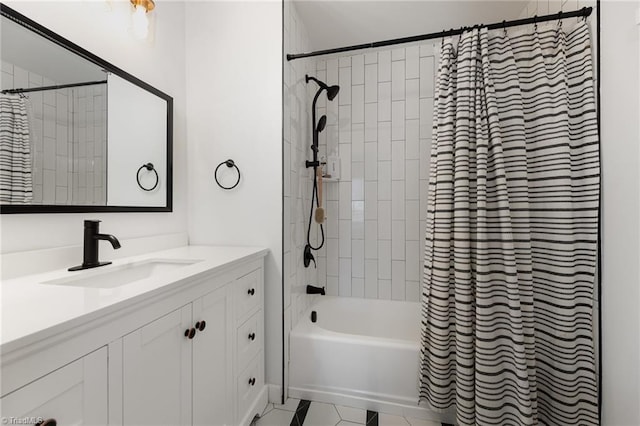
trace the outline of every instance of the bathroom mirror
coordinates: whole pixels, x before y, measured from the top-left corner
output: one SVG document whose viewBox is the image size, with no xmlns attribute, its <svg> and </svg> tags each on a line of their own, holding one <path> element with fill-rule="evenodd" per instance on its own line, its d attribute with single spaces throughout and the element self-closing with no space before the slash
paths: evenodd
<svg viewBox="0 0 640 426">
<path fill-rule="evenodd" d="M 172 211 L 172 101 L 171 97 L 6 6 L 0 2 L 0 58 L 1 62 L 0 91 L 0 213 L 132 212 L 163 212 Z"/>
</svg>

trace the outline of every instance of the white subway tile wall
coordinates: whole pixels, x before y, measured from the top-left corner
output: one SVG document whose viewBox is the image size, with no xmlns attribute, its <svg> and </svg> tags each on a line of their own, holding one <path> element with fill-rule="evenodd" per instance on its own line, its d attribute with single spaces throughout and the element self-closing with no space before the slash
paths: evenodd
<svg viewBox="0 0 640 426">
<path fill-rule="evenodd" d="M 32 204 L 49 204 L 104 205 L 106 201 L 105 171 L 106 167 L 106 129 L 103 125 L 106 121 L 106 85 L 99 85 L 66 89 L 27 93 L 27 109 L 29 116 L 33 163 L 33 197 Z M 2 89 L 25 88 L 34 88 L 53 85 L 58 83 L 9 63 L 2 61 Z"/>
<path fill-rule="evenodd" d="M 339 128 L 338 140 L 330 133 L 320 142 L 322 154 L 340 156 L 342 171 L 340 182 L 325 182 L 325 188 L 337 195 L 337 203 L 329 205 L 326 201 L 327 220 L 325 226 L 327 240 L 326 269 L 318 274 L 326 273 L 329 295 L 419 301 L 423 251 L 424 216 L 430 151 L 436 56 L 437 51 L 430 42 L 420 45 L 405 46 L 319 60 L 315 61 L 316 73 L 326 70 L 327 85 L 340 84 L 338 115 L 328 115 L 327 128 Z"/>
</svg>

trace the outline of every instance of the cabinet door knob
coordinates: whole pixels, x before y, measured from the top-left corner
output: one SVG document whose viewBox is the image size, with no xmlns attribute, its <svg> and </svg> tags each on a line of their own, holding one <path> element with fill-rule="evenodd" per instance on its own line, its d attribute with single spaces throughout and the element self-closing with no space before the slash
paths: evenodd
<svg viewBox="0 0 640 426">
<path fill-rule="evenodd" d="M 206 325 L 206 321 L 203 320 L 201 321 L 196 322 L 195 327 L 197 330 L 202 331 L 205 329 Z"/>
<path fill-rule="evenodd" d="M 252 288 L 248 290 L 248 294 L 252 296 L 255 294 L 255 290 L 256 289 Z"/>
<path fill-rule="evenodd" d="M 47 420 L 42 420 L 34 424 L 36 425 L 33 426 L 55 426 L 57 425 L 57 421 L 54 419 L 45 419 Z"/>
<path fill-rule="evenodd" d="M 186 329 L 184 335 L 189 339 L 193 339 L 196 333 L 196 328 Z"/>
<path fill-rule="evenodd" d="M 250 333 L 248 336 L 249 340 L 252 340 L 252 342 L 255 338 L 255 333 Z"/>
<path fill-rule="evenodd" d="M 256 381 L 256 378 L 250 378 L 249 380 L 249 384 L 252 386 L 254 386 Z"/>
</svg>

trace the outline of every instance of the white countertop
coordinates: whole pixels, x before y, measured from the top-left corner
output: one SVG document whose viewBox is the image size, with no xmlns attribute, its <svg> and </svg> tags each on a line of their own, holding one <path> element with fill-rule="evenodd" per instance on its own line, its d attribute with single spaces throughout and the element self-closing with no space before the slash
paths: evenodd
<svg viewBox="0 0 640 426">
<path fill-rule="evenodd" d="M 187 246 L 183 247 L 115 260 L 112 265 L 86 270 L 100 272 L 125 264 L 151 259 L 170 259 L 199 260 L 198 262 L 169 271 L 162 275 L 140 280 L 115 288 L 91 288 L 78 286 L 47 284 L 43 282 L 77 276 L 85 271 L 71 272 L 64 269 L 2 281 L 0 285 L 0 331 L 0 352 L 5 353 L 14 348 L 72 328 L 80 321 L 86 322 L 123 308 L 144 298 L 170 290 L 188 279 L 204 273 L 209 273 L 247 260 L 258 259 L 266 255 L 268 249 L 256 247 Z"/>
</svg>

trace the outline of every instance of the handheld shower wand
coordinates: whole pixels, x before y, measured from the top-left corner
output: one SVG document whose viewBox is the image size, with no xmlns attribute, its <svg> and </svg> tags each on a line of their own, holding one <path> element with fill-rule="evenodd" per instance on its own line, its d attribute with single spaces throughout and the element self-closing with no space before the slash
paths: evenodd
<svg viewBox="0 0 640 426">
<path fill-rule="evenodd" d="M 305 163 L 307 168 L 313 167 L 313 184 L 310 214 L 307 235 L 307 243 L 304 250 L 304 266 L 307 268 L 313 259 L 315 266 L 315 260 L 310 250 L 318 250 L 323 246 L 325 240 L 323 226 L 321 222 L 324 220 L 324 210 L 320 211 L 317 215 L 317 219 L 322 219 L 319 221 L 322 238 L 320 245 L 316 247 L 312 246 L 310 240 L 311 223 L 313 219 L 314 198 L 316 202 L 316 208 L 321 208 L 320 203 L 321 203 L 318 191 L 318 175 L 322 171 L 317 169 L 320 165 L 318 158 L 318 145 L 319 133 L 323 131 L 326 126 L 327 118 L 325 114 L 316 122 L 316 103 L 321 93 L 326 90 L 328 100 L 331 101 L 335 99 L 340 89 L 338 85 L 330 86 L 312 76 L 305 75 L 305 82 L 314 81 L 319 87 L 312 101 L 312 143 L 311 148 L 313 155 L 313 160 Z"/>
</svg>

